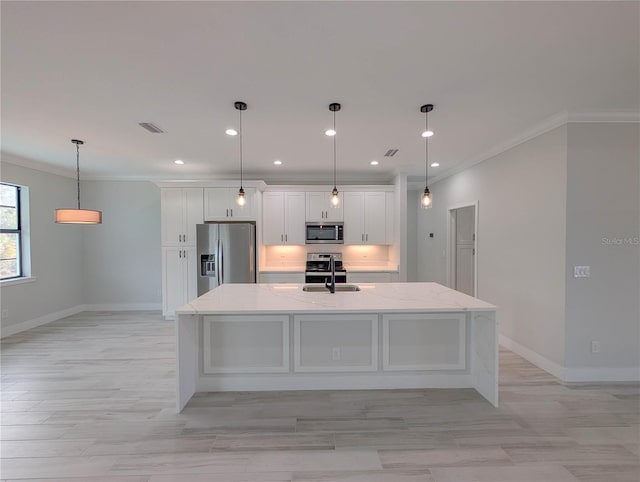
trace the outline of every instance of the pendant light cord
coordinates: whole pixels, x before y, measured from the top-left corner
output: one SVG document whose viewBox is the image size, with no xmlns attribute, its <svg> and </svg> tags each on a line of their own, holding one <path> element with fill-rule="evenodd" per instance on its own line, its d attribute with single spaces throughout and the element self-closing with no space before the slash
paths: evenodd
<svg viewBox="0 0 640 482">
<path fill-rule="evenodd" d="M 333 114 L 333 129 L 336 134 L 334 134 L 333 139 L 333 146 L 334 168 L 334 188 L 338 187 L 337 186 L 336 181 L 336 139 L 337 135 L 336 126 L 336 112 L 334 109 Z"/>
<path fill-rule="evenodd" d="M 243 185 L 243 160 L 242 139 L 243 135 L 242 122 L 242 110 L 239 110 L 239 121 L 240 153 L 240 184 L 241 184 L 240 188 L 242 189 Z"/>
<path fill-rule="evenodd" d="M 76 143 L 77 153 L 77 173 L 76 171 L 77 177 L 77 202 L 78 210 L 80 210 L 80 192 L 79 171 L 79 143 Z"/>
<path fill-rule="evenodd" d="M 428 146 L 429 136 L 425 137 L 425 187 L 428 187 Z M 428 133 L 428 112 L 426 112 L 425 115 L 425 133 Z"/>
</svg>

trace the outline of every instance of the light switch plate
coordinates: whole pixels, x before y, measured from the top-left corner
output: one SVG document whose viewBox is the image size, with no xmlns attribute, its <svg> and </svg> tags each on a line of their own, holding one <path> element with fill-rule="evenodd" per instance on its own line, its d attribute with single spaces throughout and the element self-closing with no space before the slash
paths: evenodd
<svg viewBox="0 0 640 482">
<path fill-rule="evenodd" d="M 586 278 L 590 277 L 590 266 L 574 266 L 574 278 Z"/>
</svg>

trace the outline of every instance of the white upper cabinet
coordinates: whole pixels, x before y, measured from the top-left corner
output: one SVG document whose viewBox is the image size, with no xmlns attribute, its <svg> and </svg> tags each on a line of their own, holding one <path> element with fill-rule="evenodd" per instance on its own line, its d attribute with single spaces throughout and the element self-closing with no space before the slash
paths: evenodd
<svg viewBox="0 0 640 482">
<path fill-rule="evenodd" d="M 301 245 L 305 244 L 305 193 L 301 192 L 265 192 L 263 195 L 263 244 L 268 245 L 281 245 L 285 244 L 294 245 Z"/>
<path fill-rule="evenodd" d="M 343 199 L 341 201 L 338 207 L 332 207 L 330 202 L 331 192 L 327 191 L 328 192 L 306 192 L 306 222 L 312 222 L 325 223 L 329 221 L 339 222 L 343 221 Z M 343 198 L 344 194 L 342 192 L 339 197 Z"/>
<path fill-rule="evenodd" d="M 236 199 L 239 188 L 230 188 L 223 187 L 219 188 L 204 188 L 204 217 L 205 221 L 249 221 L 256 220 L 257 194 L 256 188 L 244 187 L 245 192 L 246 204 L 242 207 L 237 204 Z"/>
<path fill-rule="evenodd" d="M 388 233 L 387 224 L 394 221 L 388 219 L 388 213 L 394 211 L 387 209 L 387 192 L 344 192 L 344 232 L 345 244 L 389 244 L 393 242 L 388 237 Z"/>
<path fill-rule="evenodd" d="M 203 188 L 163 188 L 161 191 L 161 212 L 162 246 L 196 246 L 196 225 L 204 222 L 203 211 Z"/>
</svg>

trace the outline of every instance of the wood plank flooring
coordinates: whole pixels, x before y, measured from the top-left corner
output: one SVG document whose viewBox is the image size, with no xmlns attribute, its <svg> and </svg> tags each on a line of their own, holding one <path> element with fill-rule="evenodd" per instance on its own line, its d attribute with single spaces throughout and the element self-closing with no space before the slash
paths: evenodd
<svg viewBox="0 0 640 482">
<path fill-rule="evenodd" d="M 163 321 L 158 313 L 83 313 L 7 338 L 1 344 L 0 481 L 23 480 L 57 482 L 439 482 L 638 482 L 640 478 L 640 389 L 637 384 L 565 385 L 509 351 L 500 351 L 501 405 L 497 410 L 471 389 L 443 390 L 247 392 L 196 394 L 182 414 L 174 414 L 174 372 L 175 352 L 172 322 Z"/>
</svg>

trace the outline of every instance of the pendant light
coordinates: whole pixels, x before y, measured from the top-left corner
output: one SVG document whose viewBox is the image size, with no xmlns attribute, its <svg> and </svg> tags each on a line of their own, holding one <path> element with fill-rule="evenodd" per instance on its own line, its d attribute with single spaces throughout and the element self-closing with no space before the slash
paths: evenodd
<svg viewBox="0 0 640 482">
<path fill-rule="evenodd" d="M 334 180 L 334 186 L 332 191 L 330 200 L 330 204 L 332 208 L 338 208 L 340 201 L 339 197 L 339 193 L 337 189 L 336 176 L 336 139 L 337 135 L 336 126 L 336 112 L 341 110 L 341 104 L 337 103 L 332 103 L 329 105 L 329 109 L 333 114 L 333 136 L 332 134 L 333 142 L 333 156 L 334 164 L 333 168 Z"/>
<path fill-rule="evenodd" d="M 428 146 L 430 135 L 422 135 L 425 139 L 425 188 L 422 194 L 421 199 L 421 206 L 424 210 L 432 207 L 432 196 L 429 190 L 428 185 Z M 426 104 L 421 106 L 420 111 L 425 114 L 425 133 L 429 133 L 428 124 L 428 113 L 433 110 L 433 104 Z"/>
<path fill-rule="evenodd" d="M 81 140 L 73 139 L 70 141 L 76 145 L 76 166 L 77 188 L 77 208 L 64 208 L 55 210 L 55 222 L 62 224 L 102 224 L 102 212 L 94 210 L 81 209 L 80 204 L 80 191 L 79 158 L 79 146 L 85 143 Z"/>
<path fill-rule="evenodd" d="M 247 105 L 245 102 L 237 101 L 234 103 L 234 107 L 239 111 L 239 128 L 238 132 L 240 148 L 239 154 L 240 160 L 240 186 L 236 200 L 237 205 L 243 208 L 246 204 L 245 192 L 243 188 L 243 155 L 242 144 L 243 140 L 242 119 L 242 112 L 247 110 Z"/>
</svg>

